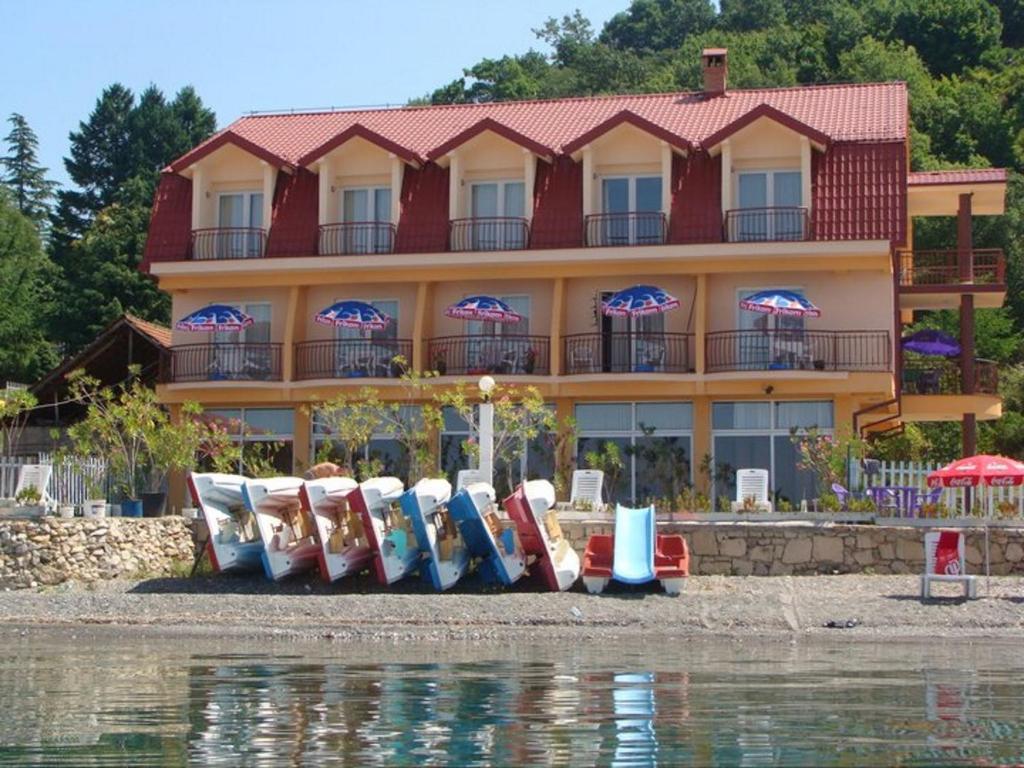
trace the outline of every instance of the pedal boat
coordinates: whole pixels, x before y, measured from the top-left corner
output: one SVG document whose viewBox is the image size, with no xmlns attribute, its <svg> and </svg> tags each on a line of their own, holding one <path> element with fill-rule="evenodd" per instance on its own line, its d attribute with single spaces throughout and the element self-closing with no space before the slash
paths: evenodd
<svg viewBox="0 0 1024 768">
<path fill-rule="evenodd" d="M 402 494 L 400 502 L 403 511 L 410 520 L 423 562 L 423 568 L 437 591 L 450 589 L 469 568 L 469 552 L 447 507 L 451 494 L 451 485 L 446 479 L 421 479 L 412 489 Z"/>
<path fill-rule="evenodd" d="M 194 504 L 201 513 L 209 531 L 207 550 L 214 572 L 239 571 L 253 571 L 260 568 L 263 547 L 251 515 L 244 504 L 243 487 L 246 480 L 243 476 L 223 473 L 190 473 L 187 482 Z"/>
<path fill-rule="evenodd" d="M 348 497 L 349 505 L 359 514 L 372 556 L 373 567 L 378 582 L 383 585 L 390 585 L 418 571 L 420 560 L 420 555 L 412 528 L 412 524 L 401 509 L 399 501 L 404 489 L 402 481 L 394 477 L 377 477 L 363 482 Z"/>
<path fill-rule="evenodd" d="M 302 513 L 299 495 L 304 481 L 296 477 L 248 479 L 242 489 L 246 505 L 255 518 L 263 548 L 261 556 L 266 576 L 274 582 L 317 567 L 320 549 L 311 521 Z"/>
<path fill-rule="evenodd" d="M 552 591 L 563 591 L 569 589 L 576 581 L 580 572 L 580 558 L 562 533 L 555 510 L 555 491 L 552 484 L 545 480 L 533 480 L 522 483 L 503 503 L 504 510 L 516 527 L 531 569 L 535 566 L 547 587 Z"/>
<path fill-rule="evenodd" d="M 495 503 L 495 491 L 489 483 L 471 483 L 456 493 L 449 502 L 448 509 L 459 530 L 471 557 L 477 561 L 476 567 L 485 582 L 511 585 L 524 575 L 526 568 L 526 556 L 514 524 L 499 520 Z"/>
<path fill-rule="evenodd" d="M 313 531 L 320 548 L 318 555 L 319 571 L 325 582 L 331 583 L 348 575 L 357 573 L 370 566 L 375 556 L 364 528 L 362 517 L 350 502 L 352 495 L 359 487 L 354 479 L 346 477 L 329 477 L 304 482 L 299 495 L 302 512 L 313 525 Z"/>
</svg>

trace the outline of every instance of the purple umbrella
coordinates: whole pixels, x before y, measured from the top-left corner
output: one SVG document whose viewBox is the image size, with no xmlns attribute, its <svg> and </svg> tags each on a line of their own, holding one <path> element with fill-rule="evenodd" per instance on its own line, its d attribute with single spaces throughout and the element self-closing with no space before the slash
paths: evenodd
<svg viewBox="0 0 1024 768">
<path fill-rule="evenodd" d="M 377 331 L 386 329 L 391 319 L 369 303 L 353 300 L 342 300 L 319 312 L 314 318 L 317 323 L 325 325 L 352 329 Z"/>
<path fill-rule="evenodd" d="M 821 313 L 820 309 L 802 295 L 793 291 L 772 289 L 756 293 L 740 301 L 739 306 L 745 310 L 766 314 L 800 317 L 820 317 Z"/>
<path fill-rule="evenodd" d="M 508 304 L 494 297 L 481 295 L 468 297 L 448 307 L 445 313 L 448 317 L 467 320 L 476 320 L 503 323 L 518 323 L 524 318 L 513 310 Z"/>
<path fill-rule="evenodd" d="M 961 346 L 953 336 L 935 329 L 924 329 L 902 338 L 901 345 L 904 350 L 918 353 L 924 355 L 934 356 L 953 357 L 961 354 Z"/>
<path fill-rule="evenodd" d="M 629 317 L 636 317 L 665 312 L 679 307 L 681 301 L 657 286 L 645 285 L 636 285 L 618 292 L 604 302 L 602 308 L 603 313 L 608 316 Z"/>
<path fill-rule="evenodd" d="M 210 305 L 191 313 L 177 322 L 175 326 L 176 330 L 196 332 L 240 331 L 249 326 L 253 325 L 254 321 L 252 317 L 238 309 L 227 305 Z"/>
</svg>

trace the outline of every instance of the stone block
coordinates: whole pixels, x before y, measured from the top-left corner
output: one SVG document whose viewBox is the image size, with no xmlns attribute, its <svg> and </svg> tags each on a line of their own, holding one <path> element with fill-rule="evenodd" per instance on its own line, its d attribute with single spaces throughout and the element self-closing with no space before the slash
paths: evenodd
<svg viewBox="0 0 1024 768">
<path fill-rule="evenodd" d="M 708 555 L 713 556 L 719 553 L 717 541 L 713 531 L 708 528 L 703 528 L 695 531 L 692 536 L 690 543 L 692 552 L 699 555 Z"/>
<path fill-rule="evenodd" d="M 814 560 L 820 563 L 842 563 L 844 550 L 843 540 L 837 536 L 814 536 L 812 552 Z"/>
<path fill-rule="evenodd" d="M 768 576 L 792 575 L 793 571 L 793 567 L 778 561 L 774 561 L 771 565 L 768 572 Z M 811 544 L 808 540 L 808 546 Z"/>
<path fill-rule="evenodd" d="M 972 544 L 967 544 L 965 547 L 965 557 L 966 561 L 969 565 L 980 566 L 984 564 L 984 557 L 981 548 Z"/>
<path fill-rule="evenodd" d="M 876 558 L 872 550 L 865 549 L 856 551 L 853 555 L 854 562 L 863 567 L 869 566 L 875 563 Z"/>
<path fill-rule="evenodd" d="M 733 574 L 737 576 L 748 576 L 752 575 L 754 565 L 751 561 L 744 559 L 733 560 L 732 569 Z"/>
<path fill-rule="evenodd" d="M 1012 563 L 1020 562 L 1024 557 L 1024 548 L 1018 542 L 1011 542 L 1006 545 L 1005 554 L 1005 559 Z"/>
<path fill-rule="evenodd" d="M 885 561 L 890 561 L 895 559 L 895 546 L 889 542 L 883 542 L 878 545 L 878 551 L 879 559 Z"/>
<path fill-rule="evenodd" d="M 747 543 L 746 539 L 733 537 L 720 542 L 718 547 L 720 555 L 727 557 L 740 558 L 746 554 L 747 550 Z"/>
<path fill-rule="evenodd" d="M 873 549 L 875 546 L 875 540 L 873 536 L 863 533 L 859 533 L 856 538 L 856 545 L 858 549 Z"/>
<path fill-rule="evenodd" d="M 774 558 L 773 548 L 766 546 L 758 546 L 749 550 L 749 560 L 756 562 L 771 562 Z"/>
<path fill-rule="evenodd" d="M 895 550 L 895 557 L 901 560 L 909 561 L 920 560 L 924 560 L 924 551 L 923 540 L 919 541 L 902 538 L 897 540 Z"/>
<path fill-rule="evenodd" d="M 812 542 L 810 538 L 801 538 L 799 539 L 792 539 L 788 541 L 782 554 L 781 560 L 783 564 L 790 564 L 805 563 L 809 561 L 811 557 L 812 547 Z"/>
</svg>

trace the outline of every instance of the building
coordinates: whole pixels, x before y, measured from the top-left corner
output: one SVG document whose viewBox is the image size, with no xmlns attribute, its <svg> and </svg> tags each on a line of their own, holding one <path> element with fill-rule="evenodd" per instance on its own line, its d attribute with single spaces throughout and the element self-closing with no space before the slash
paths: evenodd
<svg viewBox="0 0 1024 768">
<path fill-rule="evenodd" d="M 214 301 L 242 306 L 257 322 L 241 334 L 209 337 L 175 331 L 161 399 L 172 405 L 191 399 L 251 426 L 254 436 L 288 442 L 296 465 L 307 464 L 317 435 L 302 405 L 372 382 L 385 393 L 396 392 L 393 367 L 380 364 L 381 352 L 401 352 L 419 369 L 442 369 L 445 382 L 497 370 L 503 380 L 536 385 L 561 413 L 577 415 L 582 452 L 600 437 L 636 446 L 652 440 L 689 460 L 691 481 L 706 488 L 700 458 L 712 454 L 716 467 L 766 466 L 777 492 L 795 502 L 810 493 L 789 440 L 791 427 L 885 431 L 912 420 L 963 420 L 966 450 L 972 449 L 975 420 L 1000 416 L 994 369 L 973 358 L 973 308 L 1001 305 L 1005 291 L 1003 254 L 971 247 L 972 216 L 1002 214 L 1006 182 L 1004 170 L 910 173 L 907 90 L 903 82 L 729 91 L 726 50 L 705 50 L 703 92 L 356 111 L 266 114 L 243 117 L 165 168 L 156 197 L 143 266 L 172 297 L 174 318 Z M 899 331 L 915 309 L 961 307 L 963 363 L 945 363 L 905 386 Z M 347 298 L 369 301 L 397 319 L 388 331 L 357 339 L 313 323 L 317 310 Z M 681 300 L 681 309 L 631 322 L 601 315 L 602 297 L 636 283 L 657 284 Z M 512 327 L 484 327 L 445 317 L 445 307 L 473 293 L 502 297 L 526 319 Z M 738 301 L 761 289 L 797 289 L 822 310 L 819 318 L 794 319 L 743 312 Z M 960 237 L 943 252 L 914 252 L 912 222 L 918 216 L 958 216 Z M 662 479 L 640 451 L 629 467 L 624 498 L 663 492 Z"/>
</svg>

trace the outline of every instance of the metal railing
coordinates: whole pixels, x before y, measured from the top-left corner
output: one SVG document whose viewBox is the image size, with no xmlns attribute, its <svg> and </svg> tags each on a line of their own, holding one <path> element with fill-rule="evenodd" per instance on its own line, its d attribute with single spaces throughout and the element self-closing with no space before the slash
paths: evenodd
<svg viewBox="0 0 1024 768">
<path fill-rule="evenodd" d="M 690 352 L 694 334 L 641 332 L 595 333 L 566 335 L 563 340 L 565 374 L 570 375 L 593 373 L 687 373 L 693 370 L 693 356 Z"/>
<path fill-rule="evenodd" d="M 512 375 L 548 375 L 550 371 L 550 338 L 546 336 L 524 335 L 513 335 L 475 336 L 463 335 L 431 338 L 428 342 L 428 358 L 425 367 L 442 375 L 470 375 L 488 373 Z"/>
<path fill-rule="evenodd" d="M 278 343 L 227 342 L 173 346 L 165 357 L 161 379 L 168 383 L 204 381 L 279 381 L 282 377 L 282 345 Z"/>
<path fill-rule="evenodd" d="M 338 255 L 390 253 L 394 252 L 397 229 L 395 225 L 389 222 L 368 221 L 370 222 L 348 222 L 323 225 L 319 226 L 318 247 L 318 255 Z"/>
<path fill-rule="evenodd" d="M 955 361 L 924 362 L 904 361 L 902 375 L 903 393 L 909 395 L 955 395 L 963 393 L 961 368 Z M 995 362 L 976 358 L 974 365 L 974 392 L 980 394 L 998 394 L 998 367 Z"/>
<path fill-rule="evenodd" d="M 747 208 L 727 210 L 724 216 L 724 237 L 727 242 L 754 242 L 799 241 L 811 239 L 809 214 L 805 207 L 779 207 Z"/>
<path fill-rule="evenodd" d="M 666 215 L 661 212 L 630 212 L 626 213 L 606 213 L 586 215 L 584 223 L 586 246 L 597 247 L 648 245 L 664 244 L 667 240 L 668 228 Z"/>
<path fill-rule="evenodd" d="M 953 286 L 966 284 L 979 285 L 1004 285 L 1006 281 L 1004 252 L 1000 249 L 975 249 L 970 252 L 970 263 L 961 265 L 958 250 L 930 250 L 898 251 L 899 284 L 904 287 L 929 286 Z"/>
<path fill-rule="evenodd" d="M 265 230 L 257 228 L 208 228 L 192 230 L 189 254 L 190 260 L 212 260 L 258 258 L 265 256 L 267 235 Z"/>
<path fill-rule="evenodd" d="M 831 331 L 782 329 L 784 330 L 747 330 L 712 332 L 706 335 L 706 369 L 707 373 L 734 371 L 804 370 L 833 371 L 888 371 L 892 369 L 892 349 L 888 331 Z"/>
<path fill-rule="evenodd" d="M 520 250 L 529 246 L 529 223 L 525 218 L 513 217 L 474 217 L 450 220 L 449 228 L 449 250 L 454 251 L 487 251 Z"/>
<path fill-rule="evenodd" d="M 406 371 L 411 361 L 412 351 L 412 341 L 405 339 L 339 339 L 331 340 L 302 342 L 295 344 L 295 380 L 341 378 L 398 378 Z"/>
</svg>

